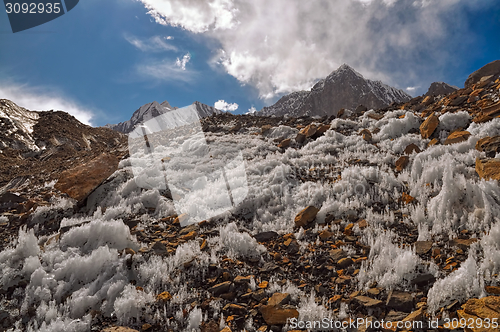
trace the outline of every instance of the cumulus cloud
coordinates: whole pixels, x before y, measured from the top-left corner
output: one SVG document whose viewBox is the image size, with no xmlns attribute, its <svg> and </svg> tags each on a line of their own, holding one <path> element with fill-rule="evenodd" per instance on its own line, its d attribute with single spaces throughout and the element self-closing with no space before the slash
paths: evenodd
<svg viewBox="0 0 500 332">
<path fill-rule="evenodd" d="M 164 37 L 156 36 L 146 39 L 140 39 L 136 37 L 131 35 L 125 34 L 124 36 L 125 40 L 138 49 L 144 52 L 152 52 L 173 51 L 177 51 L 176 47 L 164 41 L 174 38 L 170 36 Z"/>
<path fill-rule="evenodd" d="M 257 111 L 257 109 L 253 106 L 244 114 L 250 115 L 255 114 Z"/>
<path fill-rule="evenodd" d="M 425 85 L 440 79 L 439 74 L 446 68 L 460 65 L 453 55 L 467 49 L 468 43 L 476 38 L 468 30 L 466 11 L 495 5 L 495 0 L 470 1 L 470 0 L 315 0 L 308 1 L 296 0 L 190 0 L 140 0 L 149 10 L 149 14 L 160 24 L 176 26 L 212 39 L 214 47 L 220 48 L 217 57 L 213 60 L 242 83 L 256 86 L 262 98 L 271 98 L 278 94 L 310 88 L 317 79 L 323 78 L 343 63 L 348 63 L 368 78 L 379 79 L 398 87 Z"/>
<path fill-rule="evenodd" d="M 8 99 L 20 106 L 32 111 L 38 111 L 59 110 L 64 111 L 72 115 L 81 122 L 88 125 L 92 125 L 91 120 L 94 116 L 93 112 L 89 109 L 61 95 L 55 91 L 51 91 L 45 88 L 35 87 L 30 87 L 26 85 L 19 85 L 8 82 L 0 83 L 0 98 L 4 99 Z"/>
<path fill-rule="evenodd" d="M 219 100 L 214 104 L 214 108 L 219 109 L 217 110 L 228 111 L 233 112 L 237 110 L 239 106 L 237 103 L 227 103 L 227 102 L 223 100 Z"/>
<path fill-rule="evenodd" d="M 182 59 L 177 58 L 176 61 L 176 66 L 183 70 L 186 70 L 186 64 L 190 61 L 191 57 L 189 53 L 188 53 L 184 55 Z"/>
</svg>

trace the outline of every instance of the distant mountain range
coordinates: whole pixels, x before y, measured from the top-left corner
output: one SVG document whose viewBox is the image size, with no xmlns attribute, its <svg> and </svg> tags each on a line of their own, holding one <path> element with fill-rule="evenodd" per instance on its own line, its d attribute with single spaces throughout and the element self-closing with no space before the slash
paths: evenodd
<svg viewBox="0 0 500 332">
<path fill-rule="evenodd" d="M 155 101 L 154 102 L 146 104 L 142 106 L 133 113 L 131 119 L 117 124 L 112 125 L 108 124 L 105 127 L 124 133 L 129 133 L 138 125 L 167 112 L 177 109 L 177 107 L 172 107 L 166 100 L 160 104 Z M 209 116 L 213 114 L 220 114 L 223 112 L 215 108 L 202 103 L 197 101 L 192 104 L 195 106 L 199 116 L 202 118 Z"/>
<path fill-rule="evenodd" d="M 405 102 L 413 98 L 402 90 L 391 87 L 379 81 L 373 81 L 365 78 L 345 63 L 325 78 L 316 83 L 310 91 L 297 91 L 283 97 L 275 104 L 264 108 L 255 114 L 265 116 L 290 116 L 294 117 L 303 116 L 327 116 L 336 115 L 339 110 L 343 108 L 354 110 L 360 105 L 375 109 L 384 107 L 394 102 L 398 103 Z"/>
</svg>

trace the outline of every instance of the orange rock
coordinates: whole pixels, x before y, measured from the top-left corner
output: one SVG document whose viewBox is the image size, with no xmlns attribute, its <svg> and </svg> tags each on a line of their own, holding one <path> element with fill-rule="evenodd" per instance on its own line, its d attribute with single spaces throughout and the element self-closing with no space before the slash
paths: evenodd
<svg viewBox="0 0 500 332">
<path fill-rule="evenodd" d="M 384 116 L 383 114 L 371 113 L 366 115 L 368 116 L 368 117 L 372 119 L 377 120 L 377 121 L 383 118 Z"/>
<path fill-rule="evenodd" d="M 466 141 L 470 136 L 471 135 L 470 132 L 466 131 L 455 131 L 450 134 L 444 143 L 444 145 L 449 145 L 458 143 Z"/>
<path fill-rule="evenodd" d="M 372 136 L 371 132 L 367 129 L 362 129 L 364 130 L 361 130 L 359 134 L 362 135 L 364 140 L 368 142 L 372 140 Z"/>
<path fill-rule="evenodd" d="M 270 130 L 273 127 L 270 125 L 263 125 L 261 128 L 261 134 L 263 134 Z"/>
<path fill-rule="evenodd" d="M 287 138 L 288 139 L 285 139 L 279 143 L 278 147 L 281 148 L 287 148 L 289 145 L 290 147 L 291 139 Z"/>
<path fill-rule="evenodd" d="M 496 180 L 500 180 L 500 159 L 482 159 L 476 158 L 476 164 L 475 169 L 478 175 L 482 178 L 487 180 L 492 179 Z"/>
<path fill-rule="evenodd" d="M 184 235 L 179 238 L 181 240 L 188 241 L 193 239 L 196 238 L 197 234 L 197 232 L 196 231 L 192 231 Z"/>
<path fill-rule="evenodd" d="M 166 291 L 162 293 L 158 295 L 157 295 L 156 299 L 161 302 L 165 302 L 169 301 L 172 297 L 172 295 L 167 291 Z"/>
<path fill-rule="evenodd" d="M 415 199 L 415 198 L 405 193 L 403 193 L 401 199 L 400 197 L 400 202 L 403 202 L 404 204 L 408 204 L 412 203 Z"/>
<path fill-rule="evenodd" d="M 317 127 L 315 124 L 310 124 L 304 128 L 299 132 L 304 135 L 305 135 L 306 138 L 313 136 L 317 131 L 318 128 Z"/>
<path fill-rule="evenodd" d="M 415 144 L 412 143 L 405 148 L 404 153 L 409 155 L 413 153 L 413 152 L 420 153 L 421 151 L 419 147 Z"/>
<path fill-rule="evenodd" d="M 349 236 L 350 235 L 352 234 L 352 230 L 354 226 L 354 225 L 355 224 L 351 223 L 347 225 L 344 230 L 344 234 Z"/>
<path fill-rule="evenodd" d="M 330 129 L 330 125 L 324 124 L 323 124 L 319 126 L 316 132 L 315 136 L 320 136 L 324 134 L 324 133 Z"/>
<path fill-rule="evenodd" d="M 408 165 L 409 161 L 409 157 L 407 156 L 402 156 L 397 160 L 395 166 L 396 164 L 396 170 L 400 172 Z"/>
<path fill-rule="evenodd" d="M 475 123 L 482 123 L 487 122 L 493 119 L 493 117 L 486 115 L 482 113 L 479 113 L 472 121 Z"/>
<path fill-rule="evenodd" d="M 475 149 L 482 152 L 486 152 L 486 155 L 490 157 L 494 157 L 497 152 L 500 152 L 500 136 L 495 136 L 493 137 L 485 137 L 479 140 L 476 144 Z"/>
<path fill-rule="evenodd" d="M 67 194 L 72 198 L 80 202 L 82 201 L 94 190 L 111 175 L 114 173 L 118 166 L 119 160 L 116 156 L 109 154 L 102 154 L 87 163 L 66 171 L 62 172 L 57 183 L 55 184 L 54 188 L 62 192 Z"/>
<path fill-rule="evenodd" d="M 368 222 L 364 219 L 361 220 L 357 222 L 359 228 L 362 229 L 366 228 L 368 226 Z"/>
<path fill-rule="evenodd" d="M 482 109 L 483 114 L 489 116 L 493 117 L 499 114 L 500 114 L 500 101 L 498 102 Z"/>
<path fill-rule="evenodd" d="M 327 230 L 324 230 L 319 233 L 319 235 L 320 239 L 324 241 L 325 240 L 329 239 L 330 238 L 335 234 Z"/>
<path fill-rule="evenodd" d="M 498 295 L 500 295 L 500 287 L 498 286 L 486 286 L 485 289 L 488 293 Z"/>
<path fill-rule="evenodd" d="M 300 212 L 299 213 L 295 218 L 294 223 L 295 221 L 295 226 L 300 227 L 306 226 L 308 224 L 313 221 L 316 217 L 316 216 L 320 209 L 317 208 L 313 206 L 308 206 Z"/>
<path fill-rule="evenodd" d="M 433 112 L 432 114 L 428 116 L 426 120 L 421 124 L 420 129 L 421 135 L 423 139 L 427 139 L 428 138 L 432 135 L 439 124 L 439 120 L 437 116 Z"/>
<path fill-rule="evenodd" d="M 467 314 L 475 316 L 483 319 L 490 318 L 490 319 L 495 318 L 500 318 L 500 296 L 490 296 L 479 299 L 469 299 L 463 307 L 463 311 Z"/>
<path fill-rule="evenodd" d="M 429 147 L 437 144 L 438 142 L 439 144 L 439 140 L 437 138 L 433 138 L 428 144 L 427 146 Z"/>
<path fill-rule="evenodd" d="M 263 289 L 267 288 L 269 283 L 267 282 L 269 281 L 261 281 L 263 282 L 259 283 L 258 287 L 262 289 Z"/>
<path fill-rule="evenodd" d="M 288 320 L 293 318 L 297 318 L 299 314 L 296 309 L 288 309 L 290 308 L 285 309 L 281 307 L 273 306 L 269 305 L 265 305 L 260 307 L 260 312 L 262 313 L 264 321 L 269 325 L 282 325 L 286 324 Z"/>
</svg>

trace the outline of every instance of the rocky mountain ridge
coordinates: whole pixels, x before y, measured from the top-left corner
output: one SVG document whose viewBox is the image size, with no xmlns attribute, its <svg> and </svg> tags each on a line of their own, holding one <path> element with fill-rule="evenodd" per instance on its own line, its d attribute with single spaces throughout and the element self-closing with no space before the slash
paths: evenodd
<svg viewBox="0 0 500 332">
<path fill-rule="evenodd" d="M 283 97 L 273 105 L 262 109 L 256 114 L 264 116 L 289 116 L 293 117 L 304 116 L 329 116 L 336 115 L 339 110 L 343 108 L 353 110 L 362 105 L 371 109 L 376 109 L 384 107 L 394 102 L 397 103 L 410 100 L 412 98 L 402 90 L 393 88 L 379 81 L 374 81 L 366 79 L 352 68 L 345 63 L 325 78 L 316 83 L 309 91 L 300 91 L 292 93 Z"/>
<path fill-rule="evenodd" d="M 177 109 L 177 107 L 172 107 L 166 100 L 160 104 L 156 101 L 144 105 L 135 111 L 130 119 L 124 122 L 112 125 L 108 124 L 105 127 L 121 132 L 126 134 L 132 131 L 137 125 L 145 122 L 164 113 Z M 203 118 L 215 114 L 220 114 L 223 112 L 212 107 L 197 101 L 192 104 L 195 105 L 197 111 L 200 118 Z"/>
</svg>

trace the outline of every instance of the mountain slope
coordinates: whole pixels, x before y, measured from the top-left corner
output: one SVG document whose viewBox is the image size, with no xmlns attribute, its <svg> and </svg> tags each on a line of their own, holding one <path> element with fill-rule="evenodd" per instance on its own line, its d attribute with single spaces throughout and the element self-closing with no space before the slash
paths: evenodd
<svg viewBox="0 0 500 332">
<path fill-rule="evenodd" d="M 0 165 L 0 186 L 16 177 L 24 177 L 33 183 L 41 183 L 49 181 L 58 176 L 60 172 L 71 167 L 89 160 L 103 153 L 116 152 L 120 150 L 119 155 L 125 150 L 126 136 L 118 132 L 105 128 L 94 128 L 81 123 L 77 119 L 65 112 L 59 111 L 36 112 L 27 110 L 6 99 L 0 99 Z"/>
<path fill-rule="evenodd" d="M 113 125 L 106 125 L 105 127 L 124 133 L 128 133 L 132 131 L 137 124 L 143 123 L 164 113 L 168 112 L 172 110 L 177 109 L 177 107 L 173 107 L 166 101 L 160 104 L 155 101 L 154 102 L 146 104 L 142 106 L 137 110 L 133 114 L 130 120 Z M 212 107 L 201 103 L 197 101 L 193 103 L 196 107 L 198 113 L 201 118 L 209 116 L 213 114 L 219 114 L 222 112 Z"/>
<path fill-rule="evenodd" d="M 374 81 L 366 79 L 352 68 L 348 65 L 344 64 L 324 79 L 315 84 L 310 91 L 300 91 L 292 93 L 281 98 L 276 104 L 262 109 L 256 114 L 268 116 L 274 115 L 279 116 L 285 115 L 292 116 L 325 116 L 336 115 L 340 108 L 354 109 L 361 104 L 374 109 L 381 108 L 395 102 L 405 102 L 412 98 L 403 91 L 389 86 L 379 81 Z"/>
</svg>

